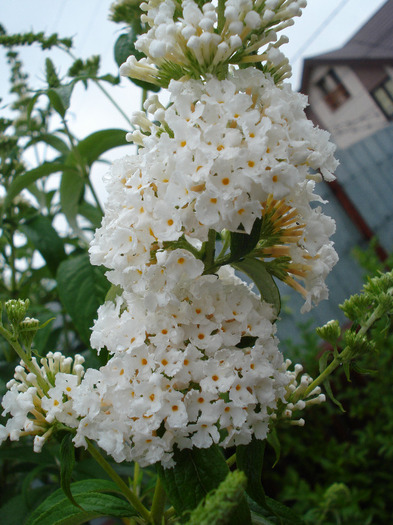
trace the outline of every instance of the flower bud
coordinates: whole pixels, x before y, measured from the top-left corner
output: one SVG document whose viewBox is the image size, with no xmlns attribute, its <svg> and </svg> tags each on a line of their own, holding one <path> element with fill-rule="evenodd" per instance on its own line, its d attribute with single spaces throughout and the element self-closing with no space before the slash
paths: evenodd
<svg viewBox="0 0 393 525">
<path fill-rule="evenodd" d="M 340 325 L 338 320 L 330 320 L 322 327 L 318 327 L 316 330 L 317 334 L 323 339 L 333 345 L 337 344 L 337 341 L 341 334 L 341 330 Z"/>
</svg>

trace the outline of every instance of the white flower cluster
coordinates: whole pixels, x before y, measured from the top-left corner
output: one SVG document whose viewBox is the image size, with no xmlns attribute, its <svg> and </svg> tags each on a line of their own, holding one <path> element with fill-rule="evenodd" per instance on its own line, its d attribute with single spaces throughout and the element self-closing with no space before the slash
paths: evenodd
<svg viewBox="0 0 393 525">
<path fill-rule="evenodd" d="M 304 113 L 306 97 L 292 92 L 288 84 L 278 88 L 274 81 L 256 68 L 235 71 L 225 80 L 210 79 L 205 83 L 196 80 L 172 81 L 169 87 L 171 102 L 167 110 L 159 102 L 157 96 L 150 97 L 145 104 L 146 110 L 159 125 L 153 123 L 143 114 L 136 114 L 135 121 L 142 128 L 129 136 L 142 146 L 137 155 L 124 158 L 115 163 L 108 186 L 109 200 L 105 217 L 90 250 L 93 264 L 102 264 L 113 271 L 110 277 L 112 282 L 127 287 L 133 269 L 143 272 L 152 257 L 152 251 L 163 248 L 164 243 L 185 237 L 198 242 L 207 241 L 209 229 L 250 232 L 256 218 L 276 221 L 286 252 L 281 248 L 280 254 L 291 259 L 292 265 L 287 271 L 304 280 L 304 288 L 291 278 L 287 282 L 300 290 L 306 298 L 305 310 L 327 296 L 324 279 L 338 259 L 329 239 L 335 229 L 334 221 L 323 215 L 320 208 L 312 208 L 310 202 L 321 200 L 313 191 L 317 170 L 329 181 L 337 164 L 333 156 L 334 146 L 328 140 L 329 134 L 313 126 Z M 296 222 L 297 228 L 285 231 L 279 221 L 284 216 L 292 227 Z M 279 252 L 268 251 L 260 256 L 273 257 Z"/>
<path fill-rule="evenodd" d="M 61 423 L 68 427 L 75 428 L 78 424 L 78 419 L 72 405 L 71 395 L 80 383 L 84 373 L 83 363 L 85 358 L 76 354 L 73 359 L 69 357 L 65 357 L 59 352 L 53 353 L 49 352 L 45 358 L 41 359 L 41 368 L 34 357 L 32 361 L 40 373 L 40 377 L 50 388 L 45 393 L 37 379 L 36 375 L 28 370 L 27 366 L 23 361 L 15 370 L 14 378 L 7 383 L 7 391 L 2 400 L 3 416 L 10 414 L 6 426 L 0 425 L 0 444 L 8 438 L 13 441 L 18 440 L 21 436 L 30 435 L 34 436 L 34 451 L 39 452 L 45 442 L 53 432 L 56 426 Z"/>
<path fill-rule="evenodd" d="M 265 68 L 281 80 L 290 74 L 289 62 L 277 48 L 288 40 L 283 37 L 277 40 L 277 32 L 293 24 L 293 17 L 301 15 L 301 8 L 306 6 L 305 0 L 226 0 L 223 13 L 224 17 L 220 18 L 216 4 L 207 1 L 201 8 L 195 0 L 184 0 L 180 3 L 173 0 L 150 0 L 140 6 L 147 13 L 140 18 L 151 28 L 137 39 L 136 48 L 144 53 L 147 58 L 137 61 L 134 56 L 130 57 L 120 70 L 122 74 L 159 84 L 165 84 L 165 77 L 171 74 L 178 78 L 186 74 L 195 78 L 210 73 L 219 75 L 230 63 L 265 62 Z M 263 53 L 257 54 L 262 47 Z"/>
<path fill-rule="evenodd" d="M 219 275 L 195 275 L 193 261 L 185 261 L 186 253 L 177 249 L 167 257 L 184 261 L 179 264 L 192 268 L 192 276 L 183 273 L 168 271 L 172 281 L 158 284 L 153 278 L 150 282 L 155 292 L 147 295 L 125 292 L 113 303 L 108 301 L 100 308 L 91 343 L 97 348 L 105 347 L 114 355 L 101 370 L 88 370 L 81 385 L 73 394 L 74 408 L 81 417 L 75 440 L 76 445 L 83 445 L 85 437 L 97 440 L 98 445 L 118 461 L 135 460 L 143 466 L 159 461 L 170 466 L 175 443 L 180 449 L 193 447 L 206 448 L 215 442 L 225 447 L 249 442 L 253 434 L 260 440 L 267 436 L 269 420 L 280 399 L 283 403 L 289 379 L 274 335 L 273 314 L 271 306 L 264 303 L 228 269 L 221 270 Z"/>
</svg>

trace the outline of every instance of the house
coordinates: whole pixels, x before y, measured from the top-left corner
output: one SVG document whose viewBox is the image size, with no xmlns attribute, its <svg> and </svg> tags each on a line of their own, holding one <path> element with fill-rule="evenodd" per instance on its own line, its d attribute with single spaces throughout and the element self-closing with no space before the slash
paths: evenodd
<svg viewBox="0 0 393 525">
<path fill-rule="evenodd" d="M 383 6 L 342 48 L 310 58 L 305 60 L 300 91 L 309 97 L 308 117 L 322 128 L 329 130 L 334 141 L 340 149 L 345 149 L 389 125 L 393 119 L 393 0 L 388 0 Z"/>
</svg>

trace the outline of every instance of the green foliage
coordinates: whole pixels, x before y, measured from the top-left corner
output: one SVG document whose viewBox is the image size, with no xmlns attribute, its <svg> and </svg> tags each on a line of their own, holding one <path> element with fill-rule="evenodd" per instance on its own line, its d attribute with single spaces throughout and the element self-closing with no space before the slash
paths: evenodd
<svg viewBox="0 0 393 525">
<path fill-rule="evenodd" d="M 340 413 L 334 404 L 328 402 L 315 409 L 307 411 L 306 426 L 300 430 L 289 431 L 279 427 L 278 433 L 281 444 L 281 459 L 274 469 L 265 468 L 263 481 L 269 495 L 292 506 L 304 519 L 306 523 L 329 525 L 349 525 L 356 523 L 381 525 L 389 522 L 393 511 L 390 494 L 393 489 L 393 476 L 391 465 L 393 454 L 393 409 L 391 401 L 391 387 L 393 380 L 393 335 L 386 332 L 386 322 L 382 320 L 376 323 L 371 331 L 371 338 L 375 341 L 376 351 L 363 353 L 356 363 L 363 373 L 359 373 L 353 366 L 350 383 L 348 382 L 343 369 L 330 378 L 330 384 L 334 395 L 344 407 L 346 413 Z M 291 350 L 303 354 L 303 363 L 310 374 L 316 376 L 318 372 L 318 363 L 315 357 L 315 346 L 312 342 Z M 272 465 L 274 461 L 273 451 L 268 449 L 265 465 Z M 330 347 L 321 347 L 320 352 L 330 351 Z M 364 374 L 365 370 L 373 370 L 374 374 Z"/>
<path fill-rule="evenodd" d="M 212 446 L 207 449 L 200 449 L 194 448 L 175 452 L 174 458 L 176 465 L 172 468 L 167 470 L 158 465 L 158 472 L 170 500 L 179 516 L 185 515 L 187 511 L 195 509 L 206 496 L 211 491 L 218 488 L 221 483 L 230 472 L 223 455 L 217 446 Z M 248 508 L 243 498 L 232 514 L 230 523 L 234 525 L 240 523 L 246 525 L 251 522 Z"/>
</svg>

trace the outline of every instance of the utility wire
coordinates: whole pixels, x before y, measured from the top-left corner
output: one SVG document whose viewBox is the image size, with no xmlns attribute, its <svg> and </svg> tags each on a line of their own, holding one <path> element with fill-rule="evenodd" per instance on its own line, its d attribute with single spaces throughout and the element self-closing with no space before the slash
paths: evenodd
<svg viewBox="0 0 393 525">
<path fill-rule="evenodd" d="M 334 19 L 350 0 L 343 0 L 323 21 L 306 41 L 302 46 L 298 49 L 290 60 L 290 62 L 292 65 L 298 61 L 302 57 L 304 52 L 317 37 L 319 37 L 322 32 Z"/>
</svg>

